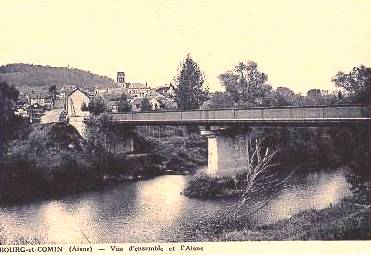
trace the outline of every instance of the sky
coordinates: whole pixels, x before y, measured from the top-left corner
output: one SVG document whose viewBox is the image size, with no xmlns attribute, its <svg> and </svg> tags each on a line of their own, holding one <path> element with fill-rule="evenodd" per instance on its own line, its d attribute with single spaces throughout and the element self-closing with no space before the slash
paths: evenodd
<svg viewBox="0 0 371 255">
<path fill-rule="evenodd" d="M 334 86 L 330 79 L 339 71 L 348 72 L 355 66 L 363 65 L 371 66 L 371 0 L 365 0 L 276 0 L 247 0 L 241 1 L 195 0 L 137 0 L 133 1 L 117 0 L 88 1 L 68 0 L 61 1 L 45 0 L 0 0 L 0 65 L 11 63 L 29 63 L 56 66 L 70 66 L 115 78 L 117 71 L 124 71 L 128 82 L 148 82 L 152 87 L 172 82 L 180 64 L 189 52 L 206 76 L 206 84 L 212 90 L 223 90 L 217 75 L 232 69 L 238 62 L 251 60 L 257 62 L 259 70 L 268 74 L 268 81 L 273 87 L 286 86 L 297 92 L 304 92 L 311 88 L 333 90 Z"/>
</svg>

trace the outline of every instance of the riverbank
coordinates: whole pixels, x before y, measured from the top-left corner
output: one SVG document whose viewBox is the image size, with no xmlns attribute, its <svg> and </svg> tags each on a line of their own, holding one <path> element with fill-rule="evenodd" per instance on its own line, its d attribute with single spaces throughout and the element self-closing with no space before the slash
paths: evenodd
<svg viewBox="0 0 371 255">
<path fill-rule="evenodd" d="M 325 240 L 329 235 L 343 231 L 350 233 L 358 233 L 364 231 L 363 216 L 370 211 L 363 212 L 363 207 L 359 205 L 346 205 L 353 201 L 343 201 L 343 208 L 337 208 L 342 203 L 336 203 L 336 199 L 327 200 L 325 204 L 333 203 L 332 207 L 316 210 L 306 209 L 306 213 L 298 212 L 294 207 L 298 205 L 298 209 L 304 210 L 300 203 L 312 204 L 304 208 L 324 208 L 314 203 L 313 198 L 319 199 L 316 194 L 310 193 L 312 185 L 308 186 L 309 195 L 300 202 L 300 194 L 295 193 L 296 188 L 288 193 L 299 196 L 290 202 L 284 199 L 279 200 L 284 203 L 284 208 L 277 206 L 268 206 L 257 212 L 250 217 L 242 216 L 242 211 L 246 213 L 245 209 L 252 210 L 258 206 L 254 204 L 238 211 L 231 200 L 221 200 L 217 201 L 190 199 L 180 194 L 190 177 L 177 175 L 164 175 L 144 181 L 126 183 L 110 186 L 98 191 L 91 191 L 65 197 L 58 199 L 44 200 L 14 207 L 8 207 L 0 209 L 0 217 L 4 226 L 4 233 L 8 244 L 14 244 L 13 240 L 39 240 L 42 244 L 53 243 L 87 243 L 82 231 L 92 243 L 153 242 L 168 242 L 238 240 L 282 240 L 305 239 L 305 233 L 312 233 L 312 239 L 322 238 L 314 228 L 322 229 L 327 224 L 336 227 L 346 224 L 343 230 L 325 229 L 322 234 Z M 338 193 L 340 190 L 333 186 L 331 181 L 329 186 L 325 183 L 317 183 L 319 190 L 326 186 Z M 351 224 L 344 218 L 348 217 L 358 222 L 352 230 Z M 282 209 L 287 209 L 293 213 L 280 213 Z M 332 238 L 345 238 L 339 234 Z M 281 224 L 277 224 L 276 219 L 281 219 Z M 266 218 L 272 224 L 267 224 Z M 356 216 L 359 211 L 361 217 Z M 276 205 L 276 201 L 271 201 Z"/>
<path fill-rule="evenodd" d="M 107 143 L 103 146 L 94 140 L 83 139 L 72 126 L 61 123 L 43 125 L 34 125 L 21 137 L 10 142 L 6 154 L 0 161 L 0 202 L 5 204 L 14 203 L 21 203 L 31 201 L 37 198 L 44 198 L 57 197 L 95 189 L 110 184 L 150 178 L 165 174 L 185 174 L 195 169 L 198 165 L 206 161 L 195 148 L 196 144 L 192 143 L 190 138 L 182 137 L 173 137 L 160 142 L 137 132 L 131 131 L 135 139 L 135 152 L 119 150 L 115 153 L 107 147 Z M 95 137 L 105 137 L 100 134 L 94 133 Z M 128 130 L 120 130 L 126 134 Z M 116 139 L 115 144 L 121 142 Z"/>
<path fill-rule="evenodd" d="M 233 199 L 235 204 L 194 223 L 189 225 L 183 241 L 244 241 L 249 240 L 253 241 L 264 240 L 359 240 L 370 239 L 371 206 L 369 198 L 370 183 L 355 176 L 353 170 L 343 167 L 334 170 L 334 176 L 340 177 L 331 182 L 326 182 L 326 177 L 318 180 L 319 173 L 313 173 L 312 177 L 298 176 L 290 181 L 291 185 L 300 185 L 301 181 L 319 183 L 323 180 L 324 190 L 308 190 L 317 195 L 316 199 L 325 199 L 322 204 L 308 206 L 300 201 L 302 197 L 300 190 L 283 186 L 276 190 L 273 194 L 289 195 L 289 199 L 295 199 L 297 196 L 298 211 L 287 213 L 290 207 L 289 201 L 285 199 L 286 203 L 273 205 L 276 210 L 275 214 L 271 214 L 272 206 L 270 200 L 274 201 L 278 197 L 272 196 L 254 197 L 248 200 L 243 192 L 246 188 L 244 181 L 247 176 L 223 177 L 211 177 L 203 175 L 197 175 L 189 181 L 188 185 L 182 193 L 191 198 L 212 200 Z M 346 195 L 341 199 L 336 199 L 342 190 Z M 287 218 L 275 217 L 281 213 Z M 295 194 L 288 194 L 285 190 L 293 192 Z M 330 197 L 332 202 L 325 202 Z M 331 190 L 337 192 L 331 194 Z M 310 198 L 307 203 L 311 203 Z M 344 189 L 340 188 L 342 184 Z"/>
<path fill-rule="evenodd" d="M 229 208 L 228 212 L 221 212 L 214 215 L 208 219 L 196 223 L 188 229 L 189 236 L 185 238 L 188 241 L 257 241 L 306 240 L 367 240 L 371 239 L 370 229 L 371 215 L 371 205 L 363 205 L 344 201 L 334 206 L 319 210 L 307 210 L 299 213 L 289 218 L 278 221 L 272 224 L 262 225 L 255 225 L 249 216 L 237 215 L 234 213 L 236 208 Z"/>
</svg>

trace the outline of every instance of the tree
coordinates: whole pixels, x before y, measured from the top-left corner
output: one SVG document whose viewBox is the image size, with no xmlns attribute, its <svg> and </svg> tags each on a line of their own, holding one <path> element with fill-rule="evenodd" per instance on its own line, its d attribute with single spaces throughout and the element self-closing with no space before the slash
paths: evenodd
<svg viewBox="0 0 371 255">
<path fill-rule="evenodd" d="M 19 95 L 19 91 L 13 86 L 9 86 L 6 82 L 0 82 L 0 125 L 3 124 L 3 125 L 8 121 L 14 116 L 14 108 Z"/>
<path fill-rule="evenodd" d="M 12 130 L 12 126 L 11 123 L 14 117 L 14 109 L 19 96 L 19 92 L 14 86 L 10 86 L 5 82 L 0 82 L 0 152 L 2 148 L 2 146 L 7 137 L 8 133 L 8 132 Z"/>
<path fill-rule="evenodd" d="M 99 97 L 93 97 L 89 102 L 88 106 L 89 112 L 93 114 L 94 115 L 99 115 L 99 114 L 104 112 L 104 102 L 102 98 L 98 96 Z"/>
<path fill-rule="evenodd" d="M 177 76 L 175 79 L 175 85 L 170 85 L 174 89 L 175 95 L 175 100 L 179 109 L 182 110 L 198 109 L 202 104 L 208 97 L 208 89 L 203 87 L 204 79 L 204 75 L 201 71 L 196 62 L 195 62 L 188 53 L 187 57 L 179 67 Z"/>
<path fill-rule="evenodd" d="M 152 110 L 152 105 L 147 97 L 143 98 L 143 99 L 141 103 L 140 110 L 143 112 L 147 112 Z"/>
<path fill-rule="evenodd" d="M 353 67 L 352 71 L 348 74 L 341 72 L 339 72 L 333 77 L 332 82 L 334 82 L 336 86 L 344 90 L 345 91 L 344 95 L 350 103 L 357 103 L 368 104 L 369 100 L 369 96 L 371 73 L 371 67 L 365 67 L 363 64 L 358 67 Z"/>
<path fill-rule="evenodd" d="M 130 112 L 132 108 L 125 93 L 123 93 L 120 98 L 119 100 L 118 107 L 118 112 Z"/>
<path fill-rule="evenodd" d="M 53 85 L 49 87 L 49 91 L 50 97 L 52 101 L 52 105 L 54 109 L 55 106 L 55 102 L 57 97 L 57 89 L 56 85 Z"/>
<path fill-rule="evenodd" d="M 212 94 L 210 100 L 206 101 L 205 104 L 207 103 L 206 107 L 208 108 L 215 109 L 228 108 L 233 107 L 233 102 L 232 98 L 229 94 L 225 92 L 221 92 L 217 91 Z"/>
<path fill-rule="evenodd" d="M 274 92 L 274 100 L 275 102 L 271 104 L 273 105 L 276 106 L 291 106 L 298 105 L 298 96 L 290 89 L 286 87 L 277 87 L 275 91 Z"/>
<path fill-rule="evenodd" d="M 311 89 L 307 91 L 307 94 L 303 101 L 303 104 L 306 105 L 312 106 L 321 105 L 330 105 L 334 103 L 334 99 L 336 96 L 335 94 L 331 94 L 327 91 L 325 90 L 315 89 Z"/>
<path fill-rule="evenodd" d="M 266 104 L 264 99 L 268 97 L 272 89 L 270 85 L 266 84 L 268 77 L 265 73 L 259 71 L 256 63 L 252 61 L 249 61 L 245 63 L 241 62 L 237 65 L 235 67 L 233 71 L 228 71 L 218 76 L 226 90 L 232 97 L 235 103 L 241 105 L 262 105 Z"/>
</svg>

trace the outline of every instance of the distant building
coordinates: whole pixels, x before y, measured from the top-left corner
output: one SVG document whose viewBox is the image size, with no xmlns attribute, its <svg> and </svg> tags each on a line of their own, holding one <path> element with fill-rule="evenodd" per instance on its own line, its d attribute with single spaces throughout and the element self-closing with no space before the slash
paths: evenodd
<svg viewBox="0 0 371 255">
<path fill-rule="evenodd" d="M 125 73 L 123 72 L 117 72 L 117 84 L 121 87 L 125 87 Z"/>
<path fill-rule="evenodd" d="M 110 101 L 106 102 L 106 108 L 108 112 L 117 113 L 119 112 L 119 106 L 120 102 L 117 100 L 113 101 Z"/>
<path fill-rule="evenodd" d="M 127 89 L 126 90 L 127 94 L 135 99 L 136 98 L 142 98 L 147 97 L 151 89 L 151 88 L 147 86 L 147 83 L 142 83 L 134 82 L 130 83 L 126 82 L 125 77 L 125 73 L 123 72 L 117 72 L 117 83 L 119 87 Z"/>
<path fill-rule="evenodd" d="M 44 96 L 40 95 L 30 95 L 29 99 L 30 103 L 30 105 L 34 105 L 38 104 L 40 106 L 44 106 L 46 103 L 46 98 Z"/>
<path fill-rule="evenodd" d="M 176 107 L 173 99 L 172 98 L 174 91 L 170 84 L 151 89 L 147 83 L 130 82 L 126 82 L 125 73 L 123 72 L 117 72 L 117 79 L 118 88 L 102 90 L 96 90 L 96 93 L 98 93 L 106 99 L 108 97 L 105 95 L 110 95 L 109 103 L 107 109 L 113 112 L 117 112 L 117 103 L 112 102 L 118 100 L 114 99 L 119 97 L 113 95 L 115 94 L 119 95 L 125 93 L 132 108 L 132 111 L 140 111 L 141 105 L 143 98 L 148 98 L 152 106 L 152 110 L 158 110 L 173 109 Z"/>
<path fill-rule="evenodd" d="M 146 85 L 148 84 L 138 83 L 127 83 L 126 85 L 128 93 L 128 94 L 134 98 L 142 98 L 147 97 L 151 89 Z"/>
<path fill-rule="evenodd" d="M 78 88 L 77 88 L 73 90 L 73 91 L 66 95 L 65 102 L 65 107 L 66 113 L 69 118 L 71 116 L 76 117 L 80 117 L 87 116 L 89 113 L 81 109 L 84 104 L 88 106 L 90 99 L 91 95 L 90 95 L 86 92 Z"/>
<path fill-rule="evenodd" d="M 119 104 L 121 99 L 123 95 L 127 95 L 126 96 L 128 99 L 129 97 L 127 94 L 127 89 L 122 87 L 117 87 L 115 88 L 96 89 L 95 92 L 95 96 L 99 96 L 99 97 L 103 98 L 106 108 L 107 112 L 118 113 L 119 109 Z"/>
<path fill-rule="evenodd" d="M 96 89 L 95 92 L 95 96 L 99 96 L 105 98 L 114 99 L 119 98 L 123 95 L 121 94 L 127 94 L 127 89 L 122 87 L 116 87 L 118 88 L 114 88 Z"/>
<path fill-rule="evenodd" d="M 160 86 L 155 88 L 154 87 L 154 91 L 164 96 L 170 96 L 174 95 L 174 90 L 171 86 L 171 84 L 169 85 Z"/>
<path fill-rule="evenodd" d="M 29 116 L 29 112 L 27 108 L 21 107 L 19 108 L 17 108 L 14 113 L 14 114 L 19 116 L 23 118 L 28 118 Z"/>
</svg>

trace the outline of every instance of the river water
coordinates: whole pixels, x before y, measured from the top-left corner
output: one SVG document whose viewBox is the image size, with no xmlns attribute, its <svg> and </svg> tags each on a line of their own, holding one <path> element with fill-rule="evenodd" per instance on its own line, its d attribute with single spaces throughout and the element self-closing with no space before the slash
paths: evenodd
<svg viewBox="0 0 371 255">
<path fill-rule="evenodd" d="M 94 243 L 135 242 L 146 242 L 177 241 L 183 226 L 199 220 L 234 203 L 230 201 L 207 201 L 188 198 L 180 194 L 190 177 L 178 175 L 167 175 L 148 180 L 121 184 L 104 190 L 80 194 L 57 200 L 41 201 L 26 205 L 10 207 L 0 207 L 0 226 L 3 225 L 7 235 L 12 236 L 37 237 L 42 243 L 85 243 L 89 241 Z M 291 187 L 282 191 L 263 208 L 255 217 L 258 222 L 262 224 L 271 222 L 292 216 L 302 210 L 313 208 L 320 209 L 339 202 L 343 197 L 350 195 L 349 186 L 346 181 L 344 172 L 339 170 L 332 172 L 323 172 L 312 173 L 297 179 Z"/>
</svg>

